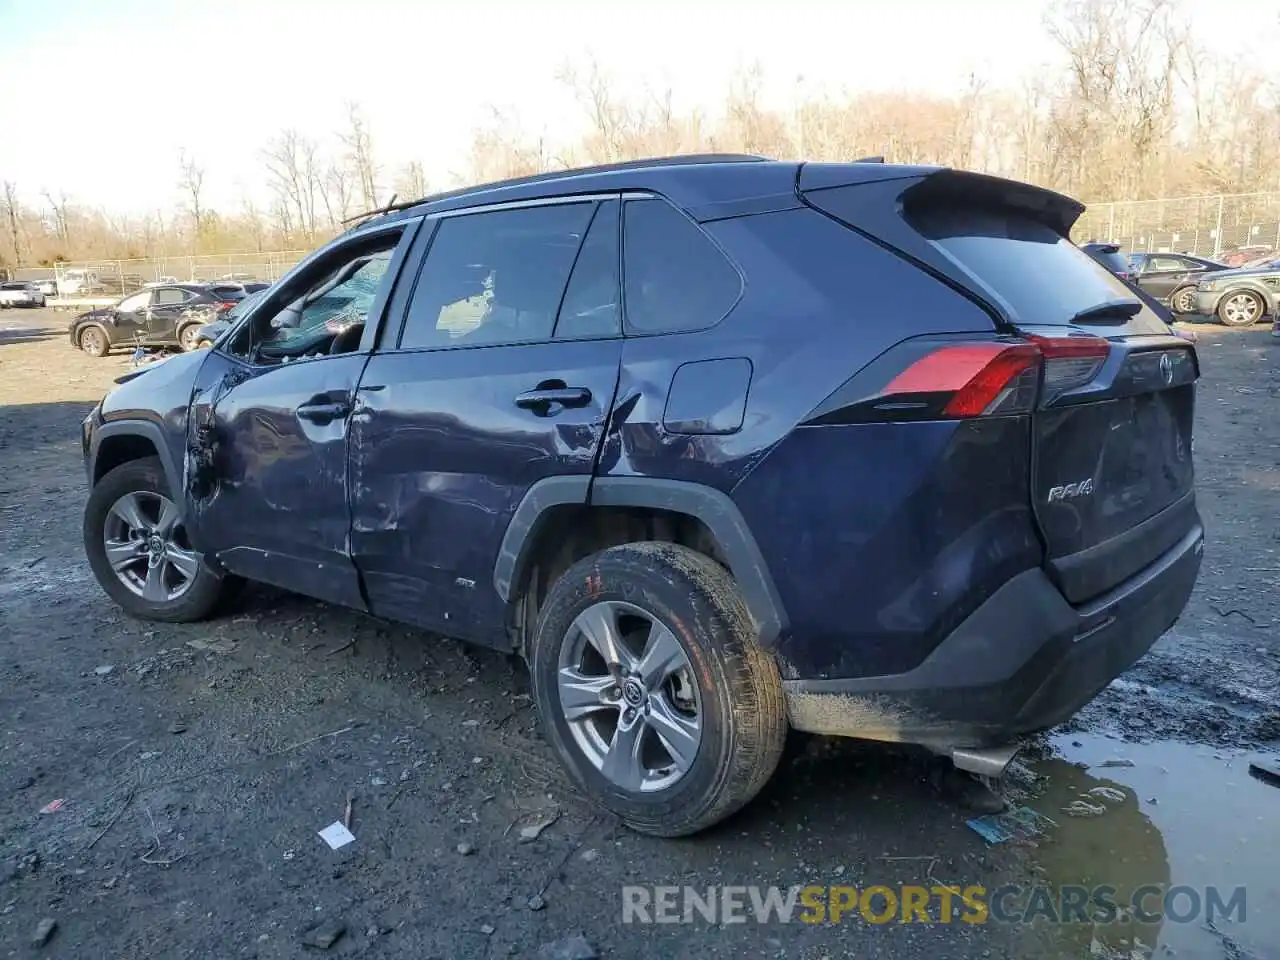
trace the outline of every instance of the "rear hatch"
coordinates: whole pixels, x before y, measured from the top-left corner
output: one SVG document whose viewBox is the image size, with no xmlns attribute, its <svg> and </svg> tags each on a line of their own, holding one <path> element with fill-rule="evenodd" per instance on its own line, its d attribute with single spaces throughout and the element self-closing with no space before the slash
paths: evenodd
<svg viewBox="0 0 1280 960">
<path fill-rule="evenodd" d="M 1071 243 L 1067 234 L 1083 207 L 1071 199 L 1035 187 L 958 171 L 903 168 L 901 177 L 858 171 L 862 165 L 806 165 L 798 185 L 807 203 L 893 250 L 988 309 L 1003 333 L 1041 346 L 1044 358 L 1039 397 L 1032 414 L 1032 504 L 1046 548 L 1046 567 L 1070 602 L 1080 604 L 1097 597 L 1145 568 L 1200 527 L 1194 502 L 1191 448 L 1197 359 L 1192 345 L 1178 337 L 1142 297 Z"/>
</svg>

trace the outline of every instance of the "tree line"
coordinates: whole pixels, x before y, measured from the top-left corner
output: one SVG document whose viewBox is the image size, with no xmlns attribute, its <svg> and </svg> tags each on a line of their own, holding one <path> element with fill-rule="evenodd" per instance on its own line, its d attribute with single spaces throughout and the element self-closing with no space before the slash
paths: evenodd
<svg viewBox="0 0 1280 960">
<path fill-rule="evenodd" d="M 881 154 L 890 162 L 934 164 L 986 171 L 1043 185 L 1089 201 L 1280 191 L 1280 90 L 1268 65 L 1212 57 L 1202 48 L 1177 0 L 1142 0 L 1125 6 L 1102 0 L 1056 0 L 1043 26 L 1062 55 L 1063 68 L 1054 75 L 1038 75 L 1009 90 L 990 87 L 979 74 L 947 96 L 906 91 L 803 94 L 799 88 L 785 110 L 764 105 L 764 69 L 758 65 L 735 76 L 717 110 L 678 110 L 673 89 L 625 97 L 598 62 L 566 65 L 556 77 L 581 107 L 584 133 L 569 143 L 527 133 L 513 117 L 496 109 L 473 131 L 465 169 L 449 184 L 429 185 L 420 161 L 390 165 L 377 150 L 373 131 L 359 104 L 348 104 L 334 135 L 323 142 L 288 127 L 259 151 L 268 206 L 246 195 L 235 209 L 214 208 L 206 202 L 207 172 L 195 154 L 177 157 L 178 208 L 121 216 L 46 189 L 35 199 L 2 180 L 0 263 L 49 263 L 56 259 L 115 259 L 307 248 L 337 233 L 346 217 L 385 203 L 393 192 L 401 199 L 421 197 L 433 189 L 589 164 L 693 152 L 743 152 L 783 158 L 842 160 Z"/>
</svg>

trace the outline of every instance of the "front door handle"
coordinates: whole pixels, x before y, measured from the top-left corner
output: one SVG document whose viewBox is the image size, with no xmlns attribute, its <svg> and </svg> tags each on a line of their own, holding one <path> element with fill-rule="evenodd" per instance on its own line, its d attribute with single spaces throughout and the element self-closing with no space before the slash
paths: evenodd
<svg viewBox="0 0 1280 960">
<path fill-rule="evenodd" d="M 297 408 L 296 414 L 299 418 L 313 422 L 320 425 L 325 425 L 347 416 L 351 409 L 350 404 L 346 402 L 317 402 L 305 404 Z"/>
<path fill-rule="evenodd" d="M 558 405 L 564 407 L 583 407 L 590 403 L 592 396 L 590 390 L 584 387 L 558 387 L 560 388 L 536 389 L 519 394 L 515 399 L 516 406 L 542 413 L 548 412 L 552 405 Z"/>
</svg>

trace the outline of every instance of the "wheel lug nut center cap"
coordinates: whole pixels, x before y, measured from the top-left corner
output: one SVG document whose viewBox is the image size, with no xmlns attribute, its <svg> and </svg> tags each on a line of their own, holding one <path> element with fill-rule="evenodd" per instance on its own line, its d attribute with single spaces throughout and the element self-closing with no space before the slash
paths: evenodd
<svg viewBox="0 0 1280 960">
<path fill-rule="evenodd" d="M 165 546 L 163 539 L 158 536 L 151 536 L 148 541 L 148 550 L 152 555 L 157 556 L 163 553 Z"/>
<path fill-rule="evenodd" d="M 636 679 L 629 678 L 624 681 L 622 688 L 622 694 L 623 698 L 628 705 L 632 707 L 638 707 L 644 702 L 646 695 L 644 688 Z"/>
</svg>

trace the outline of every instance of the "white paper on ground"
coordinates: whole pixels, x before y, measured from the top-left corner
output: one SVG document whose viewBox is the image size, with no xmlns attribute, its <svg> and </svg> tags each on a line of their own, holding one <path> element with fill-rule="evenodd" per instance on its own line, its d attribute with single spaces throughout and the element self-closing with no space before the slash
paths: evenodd
<svg viewBox="0 0 1280 960">
<path fill-rule="evenodd" d="M 340 820 L 335 822 L 317 833 L 332 849 L 338 849 L 354 841 L 355 837 Z"/>
</svg>

